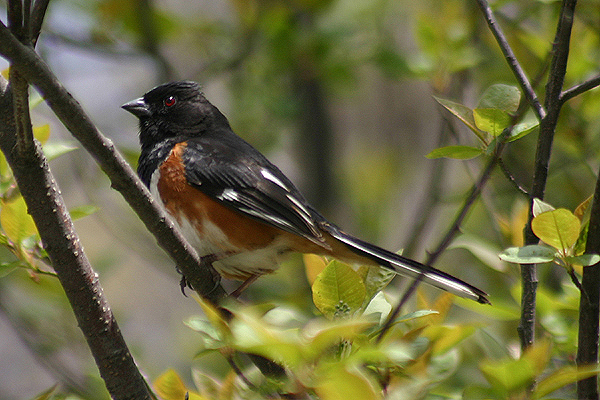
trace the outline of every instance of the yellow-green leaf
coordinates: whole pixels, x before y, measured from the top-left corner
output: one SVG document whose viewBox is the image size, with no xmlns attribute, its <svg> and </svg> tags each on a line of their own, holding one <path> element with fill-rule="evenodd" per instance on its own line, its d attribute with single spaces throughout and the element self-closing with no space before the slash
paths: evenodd
<svg viewBox="0 0 600 400">
<path fill-rule="evenodd" d="M 209 321 L 220 333 L 221 337 L 225 338 L 231 336 L 231 331 L 228 322 L 223 318 L 221 313 L 211 304 L 207 301 L 197 296 L 196 300 L 200 305 Z"/>
<path fill-rule="evenodd" d="M 258 316 L 253 315 L 253 313 L 247 311 L 242 313 L 236 313 L 236 317 L 231 321 L 231 328 L 233 341 L 232 346 L 236 349 L 268 358 L 284 364 L 290 368 L 294 368 L 302 362 L 303 358 L 304 347 L 299 345 L 298 330 L 280 329 L 267 324 Z"/>
<path fill-rule="evenodd" d="M 38 233 L 34 222 L 32 218 L 28 213 L 26 204 L 24 200 L 20 195 L 11 201 L 3 203 L 0 212 L 0 223 L 7 237 L 14 243 L 19 244 L 23 240 Z"/>
<path fill-rule="evenodd" d="M 186 398 L 187 393 L 189 400 L 202 400 L 206 398 L 188 390 L 180 376 L 173 369 L 169 369 L 157 378 L 154 382 L 154 387 L 157 394 L 164 400 L 182 400 Z"/>
<path fill-rule="evenodd" d="M 536 389 L 531 398 L 537 399 L 548 395 L 554 391 L 565 386 L 600 373 L 600 367 L 596 365 L 584 366 L 580 366 L 580 367 L 568 365 L 554 372 L 545 378 L 536 385 Z"/>
<path fill-rule="evenodd" d="M 474 333 L 476 329 L 476 326 L 464 324 L 462 325 L 449 326 L 443 325 L 432 325 L 427 327 L 424 332 L 424 336 L 429 338 L 432 343 L 432 350 L 433 354 L 442 354 L 455 347 L 459 343 Z"/>
<path fill-rule="evenodd" d="M 358 273 L 352 269 L 349 265 L 333 259 L 327 266 L 317 277 L 312 287 L 314 305 L 328 318 L 340 317 L 351 315 L 362 306 L 364 300 L 366 295 L 366 289 L 364 284 Z"/>
<path fill-rule="evenodd" d="M 308 281 L 312 286 L 316 278 L 325 268 L 327 264 L 325 258 L 321 256 L 314 254 L 304 254 L 303 259 L 305 267 L 305 270 Z"/>
<path fill-rule="evenodd" d="M 33 127 L 33 133 L 35 138 L 42 144 L 46 143 L 49 138 L 50 134 L 50 125 L 48 124 L 47 124 L 39 126 Z"/>
<path fill-rule="evenodd" d="M 508 113 L 502 110 L 494 108 L 478 108 L 473 110 L 473 115 L 477 128 L 494 136 L 499 136 L 503 131 L 503 130 L 509 126 L 511 119 Z"/>
<path fill-rule="evenodd" d="M 321 400 L 347 400 L 351 399 L 372 400 L 381 399 L 380 391 L 375 389 L 373 384 L 364 373 L 355 368 L 345 367 L 340 364 L 333 365 L 321 368 L 321 373 L 315 375 L 318 379 L 315 389 L 318 396 Z"/>
<path fill-rule="evenodd" d="M 551 355 L 551 345 L 549 341 L 542 340 L 529 348 L 521 358 L 516 360 L 511 359 L 498 361 L 483 361 L 480 365 L 480 369 L 483 374 L 496 390 L 507 393 L 522 390 L 529 386 L 538 375 L 541 374 L 548 363 Z"/>
<path fill-rule="evenodd" d="M 537 128 L 539 127 L 539 121 L 533 120 L 524 121 L 515 125 L 514 126 L 509 137 L 507 138 L 507 142 L 515 141 L 533 132 Z"/>
<path fill-rule="evenodd" d="M 475 122 L 472 109 L 468 107 L 463 105 L 446 99 L 440 98 L 434 96 L 435 100 L 439 103 L 454 115 L 476 134 L 481 141 L 485 143 L 486 141 L 484 138 L 484 133 L 479 130 L 476 125 Z"/>
<path fill-rule="evenodd" d="M 375 323 L 371 321 L 363 320 L 357 318 L 340 321 L 327 321 L 320 324 L 318 323 L 310 325 L 304 330 L 303 335 L 306 339 L 307 343 L 304 349 L 307 358 L 315 358 L 322 357 L 325 351 L 334 345 L 339 343 L 344 340 L 352 341 L 358 336 L 362 334 L 368 329 L 372 327 Z"/>
<path fill-rule="evenodd" d="M 535 217 L 532 221 L 531 226 L 533 231 L 538 238 L 547 244 L 559 250 L 565 252 L 575 244 L 578 238 L 580 231 L 580 220 L 570 211 L 564 208 L 560 208 L 555 210 L 542 213 Z"/>
</svg>

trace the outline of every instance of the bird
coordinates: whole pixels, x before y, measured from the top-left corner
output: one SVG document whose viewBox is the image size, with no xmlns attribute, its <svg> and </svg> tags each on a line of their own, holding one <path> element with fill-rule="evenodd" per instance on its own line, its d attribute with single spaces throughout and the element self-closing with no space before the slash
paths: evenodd
<svg viewBox="0 0 600 400">
<path fill-rule="evenodd" d="M 237 292 L 261 276 L 273 272 L 278 268 L 283 256 L 293 252 L 318 254 L 354 264 L 384 267 L 399 275 L 415 279 L 462 297 L 486 304 L 490 302 L 485 292 L 452 275 L 357 238 L 330 222 L 313 207 L 284 173 L 260 152 L 233 131 L 225 115 L 205 97 L 198 83 L 191 81 L 175 81 L 155 87 L 136 100 L 123 104 L 122 108 L 138 118 L 140 150 L 137 173 L 152 195 L 176 222 L 184 236 L 202 258 L 210 257 L 213 268 L 224 278 L 244 281 Z"/>
</svg>

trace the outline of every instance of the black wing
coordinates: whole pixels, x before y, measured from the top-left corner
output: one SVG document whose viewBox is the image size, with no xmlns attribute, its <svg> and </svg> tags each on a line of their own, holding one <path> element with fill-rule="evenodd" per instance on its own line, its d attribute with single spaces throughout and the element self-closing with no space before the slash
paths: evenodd
<svg viewBox="0 0 600 400">
<path fill-rule="evenodd" d="M 186 140 L 186 147 L 182 156 L 186 167 L 186 178 L 191 185 L 210 197 L 235 210 L 267 224 L 304 237 L 325 248 L 329 247 L 324 241 L 319 224 L 325 219 L 313 209 L 284 174 L 256 150 L 238 137 L 233 138 L 221 137 L 217 140 L 198 137 Z"/>
</svg>

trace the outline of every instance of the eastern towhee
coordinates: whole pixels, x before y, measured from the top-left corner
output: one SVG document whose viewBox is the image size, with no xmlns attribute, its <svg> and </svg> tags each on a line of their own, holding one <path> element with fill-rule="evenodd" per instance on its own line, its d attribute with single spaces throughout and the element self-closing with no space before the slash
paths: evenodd
<svg viewBox="0 0 600 400">
<path fill-rule="evenodd" d="M 197 83 L 185 81 L 165 84 L 152 89 L 141 98 L 121 106 L 139 118 L 141 151 L 138 168 L 140 178 L 178 224 L 187 240 L 195 247 L 200 256 L 212 256 L 214 267 L 223 277 L 251 282 L 261 275 L 277 270 L 281 256 L 291 252 L 312 253 L 333 257 L 346 262 L 367 265 L 381 265 L 401 275 L 416 278 L 421 275 L 424 282 L 457 295 L 483 303 L 490 303 L 485 292 L 457 278 L 349 235 L 327 220 L 311 206 L 288 178 L 258 151 L 233 132 L 226 117 L 204 97 Z"/>
</svg>

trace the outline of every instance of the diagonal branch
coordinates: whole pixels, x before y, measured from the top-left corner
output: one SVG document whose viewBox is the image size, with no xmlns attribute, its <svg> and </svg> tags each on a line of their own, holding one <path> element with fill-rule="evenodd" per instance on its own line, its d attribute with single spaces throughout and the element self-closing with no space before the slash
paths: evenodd
<svg viewBox="0 0 600 400">
<path fill-rule="evenodd" d="M 138 369 L 125 343 L 115 319 L 104 296 L 97 275 L 93 270 L 84 252 L 58 188 L 39 145 L 32 140 L 31 144 L 22 148 L 17 148 L 17 136 L 23 141 L 25 137 L 18 131 L 22 128 L 15 123 L 12 113 L 0 113 L 0 147 L 10 165 L 22 195 L 35 222 L 46 250 L 76 317 L 80 328 L 87 340 L 108 390 L 115 399 L 151 399 L 152 395 L 148 386 Z M 11 91 L 1 82 L 0 99 L 0 110 L 10 109 L 12 101 Z"/>
<path fill-rule="evenodd" d="M 599 75 L 592 78 L 570 88 L 562 92 L 560 96 L 560 102 L 563 103 L 585 92 L 600 86 L 600 75 Z"/>
<path fill-rule="evenodd" d="M 49 0 L 36 0 L 33 5 L 31 12 L 30 25 L 30 38 L 34 45 L 35 45 L 39 36 L 47 9 L 48 8 Z"/>
<path fill-rule="evenodd" d="M 0 21 L 0 54 L 17 66 L 24 76 L 44 97 L 47 103 L 65 126 L 92 156 L 111 180 L 112 187 L 119 191 L 144 223 L 149 231 L 156 237 L 159 244 L 174 260 L 188 281 L 200 295 L 216 304 L 226 293 L 219 284 L 220 276 L 211 266 L 202 264 L 193 248 L 188 244 L 167 215 L 152 199 L 149 192 L 109 139 L 100 133 L 79 104 L 60 83 L 48 67 L 31 48 L 22 45 Z"/>
<path fill-rule="evenodd" d="M 513 73 L 525 95 L 530 105 L 536 114 L 539 120 L 544 119 L 546 112 L 542 106 L 530 82 L 512 50 L 489 5 L 487 0 L 476 0 L 485 18 L 489 28 L 493 34 Z"/>
</svg>

